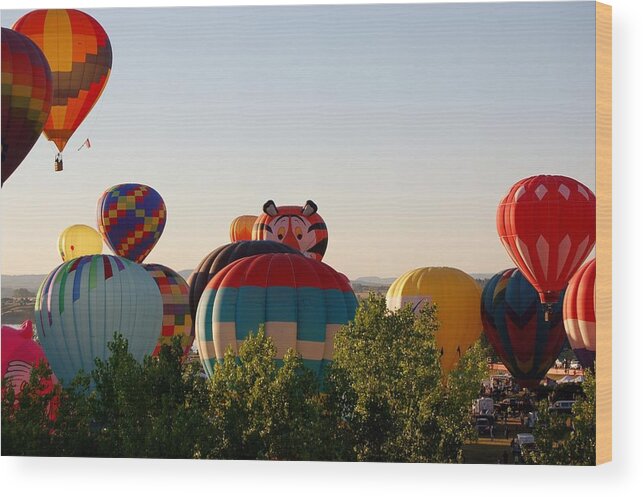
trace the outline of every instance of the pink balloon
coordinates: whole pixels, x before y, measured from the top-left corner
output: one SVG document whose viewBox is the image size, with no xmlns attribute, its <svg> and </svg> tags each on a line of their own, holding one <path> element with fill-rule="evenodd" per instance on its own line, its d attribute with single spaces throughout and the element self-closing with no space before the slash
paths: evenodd
<svg viewBox="0 0 643 497">
<path fill-rule="evenodd" d="M 41 346 L 33 340 L 33 326 L 31 320 L 26 320 L 19 328 L 7 325 L 2 325 L 1 330 L 1 370 L 2 377 L 10 381 L 17 393 L 30 378 L 31 370 L 42 361 L 48 362 Z M 56 377 L 52 374 L 51 379 L 43 384 L 42 395 L 49 393 L 57 381 Z"/>
</svg>

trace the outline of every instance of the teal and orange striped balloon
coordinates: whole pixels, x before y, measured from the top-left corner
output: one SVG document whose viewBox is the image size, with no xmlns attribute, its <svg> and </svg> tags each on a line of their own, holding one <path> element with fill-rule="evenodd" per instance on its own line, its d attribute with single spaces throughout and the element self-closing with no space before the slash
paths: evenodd
<svg viewBox="0 0 643 497">
<path fill-rule="evenodd" d="M 94 18 L 83 12 L 72 9 L 47 9 L 31 11 L 14 23 L 13 29 L 29 37 L 43 52 L 50 66 L 53 78 L 53 97 L 51 111 L 44 128 L 45 135 L 62 152 L 70 137 L 87 116 L 101 95 L 109 78 L 112 64 L 112 51 L 109 39 L 103 28 Z"/>
<path fill-rule="evenodd" d="M 212 375 L 217 361 L 222 361 L 229 346 L 237 354 L 240 343 L 251 333 L 256 333 L 263 324 L 266 335 L 272 339 L 276 349 L 276 359 L 281 361 L 288 349 L 293 349 L 302 356 L 304 364 L 321 378 L 325 366 L 333 359 L 335 335 L 339 328 L 354 318 L 357 305 L 357 300 L 346 278 L 326 264 L 295 254 L 260 254 L 241 259 L 227 266 L 216 274 L 208 284 L 199 302 L 196 321 L 196 341 L 202 364 L 207 374 Z"/>
<path fill-rule="evenodd" d="M 36 142 L 49 115 L 52 98 L 52 78 L 50 68 L 44 55 L 38 47 L 27 37 L 10 29 L 2 28 L 1 42 L 2 46 L 2 112 L 1 131 L 2 140 L 1 179 L 2 185 L 19 166 Z"/>
</svg>

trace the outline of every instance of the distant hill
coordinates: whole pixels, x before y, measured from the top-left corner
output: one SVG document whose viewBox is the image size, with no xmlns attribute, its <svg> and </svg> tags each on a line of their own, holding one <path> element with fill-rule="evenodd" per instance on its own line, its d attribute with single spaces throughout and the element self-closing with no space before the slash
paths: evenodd
<svg viewBox="0 0 643 497">
<path fill-rule="evenodd" d="M 359 284 L 365 286 L 389 286 L 397 279 L 393 277 L 389 278 L 383 278 L 375 276 L 370 276 L 366 277 L 360 277 L 352 281 L 352 283 Z"/>
<path fill-rule="evenodd" d="M 37 275 L 2 275 L 1 279 L 2 291 L 2 296 L 9 297 L 13 295 L 13 291 L 19 288 L 25 288 L 35 293 L 46 276 L 44 273 Z M 395 277 L 384 278 L 376 276 L 369 276 L 365 277 L 359 277 L 352 281 L 352 283 L 368 287 L 388 287 L 395 281 Z M 490 273 L 471 273 L 472 277 L 479 280 L 488 280 L 494 275 Z M 179 270 L 178 273 L 187 280 L 193 271 L 190 269 Z"/>
<path fill-rule="evenodd" d="M 4 297 L 10 297 L 13 295 L 13 291 L 19 288 L 24 288 L 33 292 L 36 293 L 42 283 L 47 275 L 43 274 L 37 275 L 1 275 L 1 292 Z"/>
</svg>

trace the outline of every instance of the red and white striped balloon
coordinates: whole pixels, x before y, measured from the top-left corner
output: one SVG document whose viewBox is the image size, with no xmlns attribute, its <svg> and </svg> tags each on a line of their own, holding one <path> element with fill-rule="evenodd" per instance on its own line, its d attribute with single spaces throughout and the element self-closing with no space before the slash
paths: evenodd
<svg viewBox="0 0 643 497">
<path fill-rule="evenodd" d="M 595 300 L 596 259 L 593 259 L 580 268 L 570 281 L 565 294 L 563 305 L 563 312 L 564 326 L 570 344 L 582 366 L 586 368 L 593 368 L 596 355 L 596 325 Z"/>
<path fill-rule="evenodd" d="M 595 226 L 596 197 L 590 189 L 573 178 L 562 176 L 539 175 L 524 179 L 516 183 L 501 201 L 497 211 L 497 228 L 501 241 L 512 259 L 527 279 L 538 291 L 541 302 L 545 304 L 555 303 L 568 282 L 593 249 L 596 237 Z"/>
</svg>

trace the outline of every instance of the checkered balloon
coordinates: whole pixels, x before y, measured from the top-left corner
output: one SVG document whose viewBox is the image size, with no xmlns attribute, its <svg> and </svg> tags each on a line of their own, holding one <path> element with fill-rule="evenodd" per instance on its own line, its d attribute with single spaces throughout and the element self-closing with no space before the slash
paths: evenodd
<svg viewBox="0 0 643 497">
<path fill-rule="evenodd" d="M 166 222 L 167 214 L 165 203 L 159 193 L 149 186 L 138 184 L 129 183 L 114 186 L 105 191 L 98 201 L 98 224 L 99 230 L 105 241 L 115 254 L 136 262 L 141 263 L 151 251 L 161 236 Z"/>
</svg>

